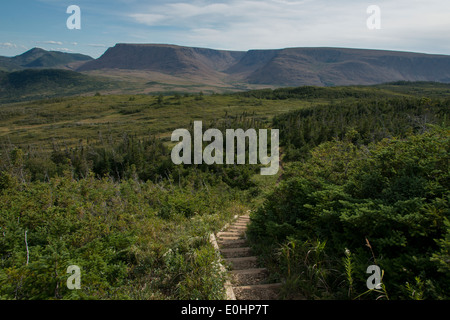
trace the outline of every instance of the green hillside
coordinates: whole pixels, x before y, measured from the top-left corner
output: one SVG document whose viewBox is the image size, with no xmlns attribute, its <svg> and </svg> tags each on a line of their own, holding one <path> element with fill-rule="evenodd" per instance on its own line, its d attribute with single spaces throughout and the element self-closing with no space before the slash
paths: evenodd
<svg viewBox="0 0 450 320">
<path fill-rule="evenodd" d="M 76 95 L 95 92 L 99 90 L 111 89 L 118 86 L 112 81 L 103 79 L 99 77 L 88 76 L 75 72 L 67 70 L 51 69 L 45 69 L 41 70 L 33 69 L 25 69 L 27 70 L 13 72 L 9 73 L 5 72 L 0 72 L 0 102 L 11 102 L 37 99 L 61 96 Z"/>
<path fill-rule="evenodd" d="M 449 123 L 450 97 L 448 84 L 400 82 L 375 86 L 311 87 L 268 89 L 229 94 L 99 95 L 61 97 L 1 104 L 0 112 L 0 299 L 223 299 L 226 275 L 219 270 L 214 249 L 208 240 L 210 233 L 218 231 L 237 214 L 250 212 L 249 240 L 262 265 L 269 269 L 271 280 L 282 282 L 281 299 L 394 300 L 426 299 L 448 300 L 450 243 L 449 178 Z M 259 165 L 175 165 L 171 160 L 171 133 L 178 128 L 191 129 L 194 120 L 202 120 L 205 128 L 276 128 L 280 130 L 281 169 L 276 176 L 260 176 Z M 48 73 L 0 74 L 1 80 L 9 89 L 24 92 L 37 83 L 42 89 L 51 92 L 49 85 L 69 86 L 71 81 L 88 84 L 90 80 L 73 73 Z M 381 290 L 368 290 L 366 268 L 376 264 L 384 271 Z M 69 290 L 66 286 L 68 265 L 79 265 L 82 271 L 81 290 Z"/>
</svg>

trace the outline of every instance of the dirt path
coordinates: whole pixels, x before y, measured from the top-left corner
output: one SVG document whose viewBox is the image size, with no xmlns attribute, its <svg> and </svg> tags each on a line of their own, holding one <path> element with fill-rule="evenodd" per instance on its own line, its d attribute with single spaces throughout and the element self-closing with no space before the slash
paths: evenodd
<svg viewBox="0 0 450 320">
<path fill-rule="evenodd" d="M 217 241 L 220 252 L 224 260 L 224 264 L 230 272 L 231 276 L 231 284 L 232 292 L 237 300 L 276 300 L 278 296 L 278 292 L 281 285 L 280 283 L 267 283 L 268 272 L 266 268 L 261 268 L 258 264 L 258 260 L 256 256 L 252 255 L 251 248 L 247 246 L 246 235 L 247 225 L 250 219 L 248 215 L 239 216 L 239 217 L 223 231 L 217 233 Z"/>
</svg>

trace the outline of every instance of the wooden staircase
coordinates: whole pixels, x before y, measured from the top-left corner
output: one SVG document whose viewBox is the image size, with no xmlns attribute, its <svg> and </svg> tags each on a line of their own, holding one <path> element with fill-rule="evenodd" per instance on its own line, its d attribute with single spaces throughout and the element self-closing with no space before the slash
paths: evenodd
<svg viewBox="0 0 450 320">
<path fill-rule="evenodd" d="M 281 283 L 267 283 L 268 273 L 267 269 L 258 266 L 258 260 L 256 256 L 252 255 L 251 248 L 247 246 L 246 235 L 247 224 L 250 220 L 249 215 L 240 216 L 227 228 L 223 231 L 217 233 L 217 243 L 225 264 L 230 271 L 231 279 L 231 289 L 236 300 L 277 300 Z"/>
</svg>

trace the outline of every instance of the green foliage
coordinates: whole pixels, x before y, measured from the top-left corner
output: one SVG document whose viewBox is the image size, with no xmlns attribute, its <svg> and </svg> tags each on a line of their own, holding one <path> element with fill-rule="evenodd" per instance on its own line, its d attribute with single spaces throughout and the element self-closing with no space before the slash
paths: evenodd
<svg viewBox="0 0 450 320">
<path fill-rule="evenodd" d="M 183 300 L 190 299 L 208 300 L 223 299 L 225 294 L 224 290 L 223 279 L 225 275 L 220 269 L 217 260 L 216 250 L 211 246 L 204 246 L 186 254 L 181 254 L 178 250 L 174 252 L 170 251 L 165 254 L 165 262 L 169 267 L 169 272 L 181 278 L 175 286 L 170 289 L 175 291 L 178 298 Z"/>
<path fill-rule="evenodd" d="M 351 297 L 352 295 L 354 279 L 353 280 L 354 266 L 354 262 L 352 258 L 350 250 L 349 251 L 346 247 L 345 252 L 345 256 L 343 259 L 342 258 L 345 271 L 346 279 L 348 281 L 348 285 L 349 289 L 348 292 L 348 296 Z"/>
<path fill-rule="evenodd" d="M 244 97 L 250 97 L 260 99 L 278 100 L 297 99 L 315 99 L 338 100 L 352 98 L 362 100 L 378 98 L 381 99 L 390 98 L 400 95 L 424 96 L 431 97 L 448 97 L 449 89 L 449 84 L 445 83 L 419 81 L 415 82 L 405 81 L 398 81 L 389 83 L 367 86 L 351 86 L 321 87 L 307 86 L 270 89 L 262 89 L 236 93 L 236 95 Z"/>
<path fill-rule="evenodd" d="M 87 92 L 94 92 L 97 90 L 108 89 L 117 87 L 117 84 L 110 80 L 106 80 L 99 77 L 88 76 L 83 74 L 68 70 L 50 69 L 28 69 L 0 75 L 0 102 L 11 102 L 38 99 L 41 98 L 84 93 Z"/>
<path fill-rule="evenodd" d="M 416 300 L 423 300 L 424 288 L 424 284 L 422 280 L 418 277 L 416 277 L 415 280 L 416 284 L 415 285 L 411 285 L 408 281 L 406 284 L 406 288 L 409 294 L 411 299 Z"/>
<path fill-rule="evenodd" d="M 439 271 L 443 273 L 448 273 L 450 270 L 450 221 L 448 217 L 444 217 L 444 224 L 446 228 L 447 232 L 444 238 L 437 240 L 437 244 L 440 250 L 437 252 L 433 253 L 431 260 L 439 264 L 438 272 Z"/>
<path fill-rule="evenodd" d="M 237 95 L 247 97 L 254 97 L 260 99 L 282 100 L 291 99 L 318 99 L 316 98 L 329 99 L 356 98 L 361 99 L 385 96 L 387 93 L 376 90 L 371 90 L 365 87 L 325 87 L 303 86 L 301 87 L 294 87 L 271 89 L 266 89 L 254 90 L 237 94 Z"/>
<path fill-rule="evenodd" d="M 422 135 L 411 135 L 404 139 L 386 139 L 378 143 L 367 146 L 358 146 L 348 137 L 344 140 L 324 143 L 312 151 L 312 157 L 304 162 L 294 163 L 286 169 L 285 178 L 268 198 L 265 204 L 253 217 L 250 234 L 254 241 L 283 243 L 287 241 L 309 241 L 316 239 L 327 242 L 326 253 L 334 260 L 342 259 L 342 254 L 347 248 L 351 251 L 354 264 L 351 271 L 355 276 L 350 287 L 356 292 L 362 292 L 364 288 L 365 267 L 376 262 L 385 271 L 386 287 L 392 299 L 406 298 L 410 295 L 405 291 L 405 283 L 416 277 L 427 280 L 423 295 L 426 299 L 447 298 L 446 289 L 450 283 L 448 273 L 441 272 L 447 267 L 444 262 L 448 253 L 448 220 L 449 214 L 448 205 L 449 175 L 448 171 L 449 137 L 448 131 L 436 128 Z M 365 239 L 369 239 L 375 255 L 364 247 Z M 340 272 L 349 278 L 349 261 Z M 334 296 L 340 296 L 344 289 L 334 289 Z M 329 282 L 334 283 L 339 280 L 336 274 Z"/>
<path fill-rule="evenodd" d="M 314 241 L 303 241 L 289 237 L 286 242 L 282 244 L 279 250 L 279 263 L 281 267 L 281 273 L 286 275 L 285 285 L 282 290 L 282 298 L 286 299 L 290 299 L 298 297 L 302 297 L 308 299 L 325 299 L 330 298 L 333 289 L 329 282 L 330 275 L 335 272 L 332 267 L 332 263 L 325 250 L 326 246 L 326 242 L 322 242 L 318 240 Z"/>
<path fill-rule="evenodd" d="M 405 299 L 447 299 L 449 279 L 450 220 L 448 206 L 448 139 L 447 123 L 449 103 L 447 85 L 394 83 L 374 87 L 298 88 L 268 89 L 239 94 L 219 95 L 97 95 L 92 97 L 58 98 L 6 105 L 0 108 L 1 135 L 0 161 L 0 299 L 222 299 L 224 276 L 218 269 L 214 250 L 208 242 L 209 233 L 220 229 L 231 217 L 252 207 L 258 209 L 252 216 L 249 237 L 271 272 L 272 280 L 284 280 L 283 297 L 290 299 L 359 299 L 382 298 Z M 173 165 L 170 156 L 170 133 L 177 128 L 192 128 L 193 121 L 202 119 L 204 128 L 224 130 L 231 128 L 279 128 L 282 147 L 282 177 L 261 177 L 258 165 Z M 372 264 L 380 265 L 384 272 L 382 290 L 365 290 L 366 268 Z M 68 265 L 81 266 L 82 290 L 67 290 Z M 45 72 L 34 76 L 46 77 L 40 85 L 56 80 Z M 10 74 L 1 72 L 1 82 Z M 89 85 L 93 92 L 102 88 Z"/>
<path fill-rule="evenodd" d="M 107 178 L 96 179 L 92 173 L 83 179 L 73 180 L 68 172 L 64 177 L 51 178 L 48 182 L 38 182 L 5 184 L 1 191 L 0 206 L 0 298 L 6 299 L 155 299 L 163 297 L 170 299 L 222 299 L 224 275 L 217 271 L 217 261 L 214 250 L 208 242 L 209 233 L 220 228 L 234 213 L 234 198 L 230 189 L 225 186 L 193 188 L 187 181 L 180 186 L 173 186 L 169 181 L 157 183 L 124 180 L 119 183 Z M 81 269 L 81 290 L 70 291 L 65 284 L 69 276 L 65 271 L 69 265 L 78 265 Z M 170 208 L 170 216 L 160 217 L 166 208 Z M 167 252 L 177 252 L 173 257 Z"/>
<path fill-rule="evenodd" d="M 284 133 L 281 137 L 281 143 L 286 146 L 285 155 L 285 160 L 297 160 L 307 158 L 311 149 L 325 142 L 337 138 L 342 140 L 350 134 L 353 144 L 366 144 L 380 141 L 385 138 L 396 137 L 402 138 L 411 133 L 422 133 L 426 131 L 428 124 L 447 125 L 447 117 L 446 112 L 450 107 L 450 100 L 416 98 L 412 99 L 400 98 L 383 99 L 379 98 L 375 100 L 367 99 L 349 102 L 300 109 L 274 118 L 272 125 Z"/>
</svg>

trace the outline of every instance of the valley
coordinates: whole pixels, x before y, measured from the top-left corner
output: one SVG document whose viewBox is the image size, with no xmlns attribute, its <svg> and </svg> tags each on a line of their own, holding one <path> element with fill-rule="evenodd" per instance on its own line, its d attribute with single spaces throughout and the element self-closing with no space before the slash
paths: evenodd
<svg viewBox="0 0 450 320">
<path fill-rule="evenodd" d="M 446 300 L 450 283 L 448 260 L 449 235 L 448 178 L 450 87 L 448 80 L 448 57 L 347 49 L 292 49 L 233 52 L 163 45 L 123 45 L 109 49 L 101 58 L 82 61 L 64 60 L 62 64 L 45 63 L 50 69 L 28 60 L 0 73 L 0 298 L 23 300 L 79 299 L 100 300 L 225 300 L 230 280 L 238 299 L 258 298 L 253 289 L 268 289 L 261 297 L 285 300 Z M 198 121 L 202 121 L 202 129 L 279 129 L 280 168 L 275 175 L 261 176 L 262 165 L 221 161 L 213 163 L 175 164 L 170 155 L 177 143 L 170 138 L 175 130 L 185 128 L 192 138 Z M 381 289 L 367 290 L 367 267 L 377 265 L 384 273 Z M 81 289 L 73 290 L 65 285 L 69 266 L 78 266 L 81 273 Z M 210 241 L 212 234 L 218 236 L 219 254 Z M 245 234 L 241 224 L 245 220 Z"/>
</svg>

